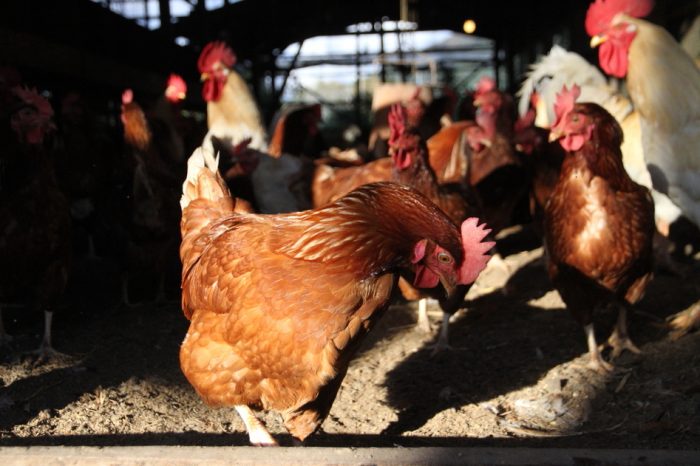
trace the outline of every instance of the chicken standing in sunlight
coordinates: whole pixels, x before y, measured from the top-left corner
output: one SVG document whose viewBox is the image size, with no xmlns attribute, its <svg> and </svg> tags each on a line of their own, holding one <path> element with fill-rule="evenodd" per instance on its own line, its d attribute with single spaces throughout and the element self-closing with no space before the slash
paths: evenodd
<svg viewBox="0 0 700 466">
<path fill-rule="evenodd" d="M 654 206 L 648 189 L 632 181 L 623 166 L 620 146 L 622 139 L 621 128 L 610 114 L 597 104 L 575 102 L 581 90 L 575 85 L 570 92 L 565 87 L 556 101 L 557 120 L 550 134 L 550 140 L 559 140 L 566 153 L 558 181 L 545 207 L 544 218 L 544 232 L 550 278 L 570 311 L 584 328 L 587 338 L 591 367 L 600 371 L 612 370 L 612 365 L 603 360 L 596 341 L 594 326 L 594 314 L 611 305 L 619 309 L 617 324 L 608 342 L 613 349 L 613 358 L 625 349 L 635 352 L 640 352 L 629 337 L 627 329 L 627 316 L 629 308 L 641 298 L 652 275 L 652 244 L 654 228 L 653 218 Z"/>
<path fill-rule="evenodd" d="M 444 286 L 450 296 L 459 286 L 473 282 L 488 261 L 483 229 L 474 218 L 465 221 L 460 229 L 428 199 L 410 188 L 392 183 L 367 184 L 326 207 L 297 213 L 273 215 L 240 214 L 234 211 L 236 205 L 217 171 L 217 159 L 201 148 L 190 157 L 182 198 L 182 309 L 191 323 L 180 352 L 181 369 L 200 396 L 211 406 L 234 406 L 246 425 L 251 443 L 262 445 L 277 444 L 249 407 L 279 411 L 289 432 L 301 441 L 316 430 L 327 416 L 354 352 L 389 303 L 399 272 L 412 269 L 420 287 Z"/>
</svg>

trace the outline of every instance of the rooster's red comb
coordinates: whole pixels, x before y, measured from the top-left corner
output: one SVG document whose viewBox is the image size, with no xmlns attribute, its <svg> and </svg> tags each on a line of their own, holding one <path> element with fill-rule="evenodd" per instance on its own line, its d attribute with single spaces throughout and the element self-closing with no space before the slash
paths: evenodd
<svg viewBox="0 0 700 466">
<path fill-rule="evenodd" d="M 35 88 L 29 88 L 25 86 L 17 86 L 13 88 L 13 92 L 22 102 L 35 108 L 42 119 L 49 120 L 54 114 L 51 104 L 46 98 L 39 94 Z"/>
<path fill-rule="evenodd" d="M 578 85 L 574 84 L 571 89 L 567 89 L 566 85 L 563 86 L 561 91 L 557 94 L 557 98 L 554 106 L 556 117 L 556 121 L 554 125 L 555 127 L 563 119 L 565 115 L 572 111 L 577 98 L 580 96 L 581 90 Z"/>
<path fill-rule="evenodd" d="M 491 232 L 491 229 L 487 229 L 485 223 L 479 225 L 477 217 L 472 217 L 465 220 L 461 226 L 461 232 L 463 252 L 463 261 L 459 271 L 459 284 L 469 284 L 474 282 L 478 277 L 481 272 L 486 266 L 491 256 L 487 253 L 495 244 L 495 242 L 482 240 Z"/>
<path fill-rule="evenodd" d="M 389 145 L 395 145 L 403 134 L 406 128 L 406 110 L 402 104 L 393 104 L 388 117 L 390 129 Z"/>
<path fill-rule="evenodd" d="M 123 105 L 127 105 L 133 102 L 133 92 L 131 89 L 127 89 L 123 91 L 122 96 L 122 103 Z"/>
<path fill-rule="evenodd" d="M 610 25 L 614 17 L 619 13 L 624 13 L 632 17 L 639 18 L 647 16 L 653 8 L 654 4 L 653 0 L 596 0 L 589 6 L 585 21 L 585 26 L 587 33 L 592 36 L 603 33 Z"/>
<path fill-rule="evenodd" d="M 236 62 L 236 55 L 223 41 L 215 41 L 207 44 L 202 51 L 198 60 L 198 68 L 201 73 L 210 72 L 216 62 L 220 62 L 226 67 L 231 68 Z"/>
<path fill-rule="evenodd" d="M 474 95 L 475 97 L 486 93 L 492 91 L 496 89 L 496 83 L 493 77 L 487 76 L 483 76 L 478 82 L 475 88 Z"/>
</svg>

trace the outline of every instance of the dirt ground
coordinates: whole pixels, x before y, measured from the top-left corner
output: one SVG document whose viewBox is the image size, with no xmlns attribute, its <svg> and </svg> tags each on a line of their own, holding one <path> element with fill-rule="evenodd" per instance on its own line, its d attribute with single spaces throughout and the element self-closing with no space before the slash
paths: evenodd
<svg viewBox="0 0 700 466">
<path fill-rule="evenodd" d="M 640 355 L 626 354 L 616 361 L 617 370 L 606 378 L 585 368 L 585 337 L 550 285 L 540 260 L 542 251 L 527 228 L 504 238 L 499 245 L 512 272 L 509 276 L 493 263 L 468 295 L 469 307 L 456 315 L 450 331 L 454 350 L 431 356 L 434 337 L 415 330 L 416 304 L 398 303 L 390 309 L 353 361 L 329 416 L 318 433 L 305 442 L 310 446 L 525 446 L 621 448 L 700 449 L 700 332 L 672 341 L 663 323 L 666 317 L 689 307 L 700 298 L 700 263 L 694 250 L 687 257 L 684 278 L 659 271 L 631 320 L 631 334 L 644 353 Z M 38 345 L 43 318 L 13 308 L 6 312 L 6 329 L 16 336 L 12 348 L 0 351 L 0 445 L 247 445 L 242 423 L 232 409 L 210 409 L 203 404 L 181 374 L 177 352 L 188 325 L 176 301 L 166 304 L 145 303 L 131 308 L 113 305 L 118 296 L 113 273 L 105 264 L 83 263 L 81 267 L 82 287 L 67 308 L 56 316 L 54 341 L 56 348 L 70 355 L 62 360 L 39 365 L 21 353 Z M 274 413 L 262 417 L 283 445 L 293 444 Z M 429 305 L 436 329 L 441 315 L 436 302 Z M 599 325 L 599 333 L 606 338 L 609 327 Z M 141 296 L 149 299 L 147 286 Z"/>
</svg>

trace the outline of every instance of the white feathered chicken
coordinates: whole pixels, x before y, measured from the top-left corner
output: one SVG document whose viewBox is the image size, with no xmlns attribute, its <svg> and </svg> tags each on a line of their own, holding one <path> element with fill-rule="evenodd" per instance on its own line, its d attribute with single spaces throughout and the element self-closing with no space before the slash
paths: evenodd
<svg viewBox="0 0 700 466">
<path fill-rule="evenodd" d="M 310 207 L 292 193 L 290 186 L 299 176 L 300 171 L 304 169 L 303 163 L 299 158 L 283 154 L 278 157 L 269 156 L 267 152 L 267 136 L 257 104 L 244 79 L 232 68 L 236 60 L 235 54 L 224 42 L 212 42 L 205 47 L 199 57 L 198 64 L 203 83 L 203 97 L 207 102 L 207 109 L 209 130 L 202 145 L 213 153 L 216 151 L 212 143 L 213 137 L 231 148 L 230 152 L 234 152 L 234 148 L 246 141 L 248 150 L 259 152 L 258 165 L 251 175 L 254 192 L 259 210 L 263 213 L 274 213 L 298 211 Z"/>
<path fill-rule="evenodd" d="M 668 196 L 692 222 L 700 227 L 700 72 L 691 58 L 665 29 L 641 19 L 649 14 L 653 7 L 653 0 L 596 0 L 588 9 L 585 25 L 593 47 L 599 46 L 599 63 L 607 74 L 621 78 L 625 77 L 629 95 L 639 115 L 644 154 L 654 187 Z M 700 324 L 700 313 L 696 313 L 696 318 L 675 322 L 680 326 L 692 326 Z"/>
</svg>

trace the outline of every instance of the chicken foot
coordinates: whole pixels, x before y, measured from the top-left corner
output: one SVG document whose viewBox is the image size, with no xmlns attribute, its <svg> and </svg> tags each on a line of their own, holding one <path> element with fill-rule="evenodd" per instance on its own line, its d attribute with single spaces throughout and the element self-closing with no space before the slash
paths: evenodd
<svg viewBox="0 0 700 466">
<path fill-rule="evenodd" d="M 671 339 L 675 340 L 685 335 L 696 328 L 700 328 L 700 300 L 687 309 L 678 313 L 672 315 L 667 319 L 668 325 L 672 330 L 670 334 Z"/>
<path fill-rule="evenodd" d="M 601 353 L 595 337 L 594 325 L 591 323 L 583 327 L 587 338 L 588 350 L 590 356 L 590 360 L 588 364 L 588 367 L 600 373 L 605 374 L 614 370 L 614 366 L 604 360 Z"/>
<path fill-rule="evenodd" d="M 278 446 L 278 444 L 267 430 L 263 424 L 255 415 L 249 407 L 245 405 L 235 405 L 235 409 L 245 424 L 246 430 L 249 436 L 249 440 L 252 445 L 259 446 Z"/>
<path fill-rule="evenodd" d="M 620 305 L 617 322 L 615 327 L 606 344 L 600 346 L 604 347 L 608 346 L 612 348 L 612 359 L 617 358 L 625 349 L 637 354 L 641 353 L 641 351 L 632 341 L 629 336 L 627 328 L 627 313 L 628 309 L 626 305 Z"/>
<path fill-rule="evenodd" d="M 46 310 L 44 313 L 44 335 L 41 343 L 38 349 L 35 350 L 29 353 L 38 356 L 37 362 L 44 362 L 51 359 L 68 357 L 64 354 L 55 350 L 52 345 L 52 329 L 53 311 Z"/>
</svg>

